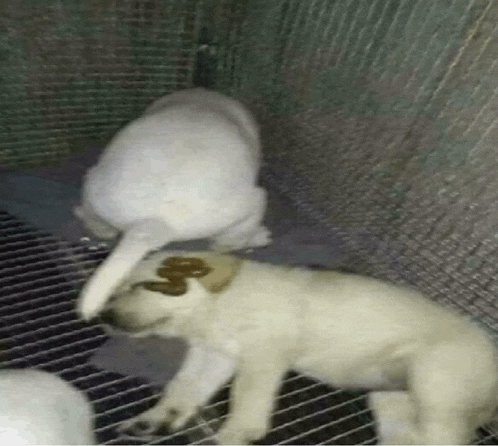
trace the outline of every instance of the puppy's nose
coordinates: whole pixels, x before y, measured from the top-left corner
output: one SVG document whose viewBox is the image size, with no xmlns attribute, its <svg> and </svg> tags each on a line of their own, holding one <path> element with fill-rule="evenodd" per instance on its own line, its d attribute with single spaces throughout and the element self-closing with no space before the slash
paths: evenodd
<svg viewBox="0 0 498 446">
<path fill-rule="evenodd" d="M 132 326 L 130 326 L 125 317 L 112 309 L 106 309 L 97 317 L 96 322 L 100 324 L 103 324 L 105 329 L 114 332 L 122 332 L 127 333 L 135 331 Z"/>
</svg>

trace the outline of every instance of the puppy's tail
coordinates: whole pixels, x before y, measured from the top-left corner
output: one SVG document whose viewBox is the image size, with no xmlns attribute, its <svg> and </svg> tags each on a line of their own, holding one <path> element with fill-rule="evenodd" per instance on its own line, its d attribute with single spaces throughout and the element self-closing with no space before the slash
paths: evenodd
<svg viewBox="0 0 498 446">
<path fill-rule="evenodd" d="M 114 250 L 92 276 L 83 288 L 77 303 L 77 312 L 82 319 L 89 320 L 96 316 L 103 308 L 108 300 L 116 290 L 121 283 L 146 254 L 152 250 L 158 249 L 172 241 L 176 240 L 171 229 L 165 223 L 155 220 L 147 220 L 131 227 L 125 231 L 121 239 Z"/>
</svg>

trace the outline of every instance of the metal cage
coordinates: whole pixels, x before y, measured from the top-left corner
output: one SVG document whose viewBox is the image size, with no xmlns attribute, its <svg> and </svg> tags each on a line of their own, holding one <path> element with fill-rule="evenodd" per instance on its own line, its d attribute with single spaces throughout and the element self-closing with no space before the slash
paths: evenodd
<svg viewBox="0 0 498 446">
<path fill-rule="evenodd" d="M 59 213 L 53 202 L 71 202 L 67 192 L 78 188 L 84 165 L 81 160 L 91 147 L 103 146 L 122 125 L 137 116 L 156 96 L 193 85 L 205 85 L 240 99 L 253 109 L 262 125 L 265 160 L 261 181 L 272 191 L 275 201 L 285 201 L 306 220 L 306 229 L 324 234 L 315 253 L 339 238 L 345 265 L 379 278 L 413 285 L 435 300 L 473 318 L 494 336 L 498 329 L 498 237 L 497 122 L 498 0 L 316 0 L 307 2 L 296 0 L 45 0 L 6 0 L 0 4 L 0 159 L 1 169 L 0 260 L 0 326 L 3 349 L 2 367 L 38 367 L 58 374 L 88 394 L 96 411 L 96 430 L 99 442 L 107 444 L 210 444 L 226 410 L 226 388 L 181 433 L 147 440 L 119 436 L 114 429 L 119 422 L 141 412 L 156 401 L 160 387 L 139 376 L 128 376 L 95 367 L 87 360 L 107 339 L 100 327 L 80 322 L 74 312 L 74 301 L 83 282 L 108 253 L 109 248 L 67 237 L 60 227 L 69 214 Z M 272 431 L 264 442 L 295 444 L 375 444 L 374 421 L 362 393 L 334 389 L 291 372 L 283 385 Z M 26 177 L 61 183 L 56 195 L 34 198 L 38 182 L 28 187 Z M 478 444 L 494 444 L 498 440 L 491 428 L 480 429 Z M 301 247 L 289 245 L 289 253 Z"/>
</svg>

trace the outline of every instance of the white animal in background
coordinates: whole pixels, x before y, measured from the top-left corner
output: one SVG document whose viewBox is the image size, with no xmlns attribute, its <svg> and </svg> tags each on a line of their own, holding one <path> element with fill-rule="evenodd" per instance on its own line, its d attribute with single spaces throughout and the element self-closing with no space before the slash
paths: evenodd
<svg viewBox="0 0 498 446">
<path fill-rule="evenodd" d="M 182 369 L 164 391 L 163 397 L 154 407 L 122 425 L 122 430 L 149 435 L 165 425 L 177 430 L 233 376 L 229 406 L 230 412 L 218 435 L 221 444 L 243 444 L 263 437 L 269 430 L 276 397 L 284 375 L 290 368 L 338 387 L 371 389 L 370 403 L 376 419 L 380 443 L 433 444 L 466 444 L 472 440 L 477 428 L 493 418 L 497 404 L 498 365 L 495 347 L 489 336 L 462 316 L 431 301 L 414 290 L 355 275 L 254 262 L 208 252 L 158 252 L 143 261 L 121 285 L 100 316 L 102 321 L 136 336 L 156 335 L 181 337 L 189 341 L 192 347 Z"/>
<path fill-rule="evenodd" d="M 55 375 L 43 371 L 27 369 L 15 370 L 8 369 L 0 371 L 0 445 L 81 445 L 96 444 L 93 432 L 92 413 L 90 404 L 84 395 L 68 383 Z"/>
<path fill-rule="evenodd" d="M 198 88 L 173 93 L 158 100 L 147 109 L 142 117 L 132 122 L 118 133 L 106 148 L 97 164 L 89 170 L 84 181 L 81 206 L 76 207 L 74 211 L 91 233 L 100 238 L 114 239 L 121 235 L 119 242 L 114 250 L 85 285 L 78 302 L 78 312 L 86 320 L 98 313 L 117 286 L 146 253 L 174 241 L 210 238 L 216 251 L 265 246 L 270 243 L 270 231 L 262 225 L 266 206 L 266 191 L 256 185 L 261 159 L 259 128 L 249 111 L 238 101 L 208 90 Z"/>
</svg>

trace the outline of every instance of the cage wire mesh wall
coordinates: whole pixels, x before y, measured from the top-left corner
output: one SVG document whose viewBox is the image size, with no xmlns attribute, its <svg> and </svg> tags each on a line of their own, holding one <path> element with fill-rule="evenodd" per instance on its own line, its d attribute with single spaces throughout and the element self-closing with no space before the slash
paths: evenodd
<svg viewBox="0 0 498 446">
<path fill-rule="evenodd" d="M 498 0 L 315 0 L 235 1 L 163 0 L 5 1 L 0 4 L 0 133 L 0 163 L 8 174 L 39 175 L 45 167 L 68 166 L 68 160 L 95 145 L 103 145 L 126 122 L 136 117 L 155 97 L 202 82 L 240 99 L 252 107 L 262 124 L 265 158 L 262 181 L 288 199 L 319 226 L 343 237 L 345 264 L 369 275 L 415 286 L 430 297 L 475 319 L 493 334 L 498 328 L 496 294 L 498 287 L 498 182 L 497 178 Z M 11 212 L 7 206 L 0 223 L 0 327 L 3 346 L 3 367 L 37 367 L 57 373 L 89 394 L 96 412 L 96 430 L 100 443 L 123 443 L 114 429 L 119 422 L 144 410 L 157 399 L 157 386 L 137 376 L 126 376 L 94 367 L 86 361 L 107 337 L 100 328 L 77 320 L 73 306 L 79 289 L 109 249 L 64 239 L 59 233 L 36 224 L 37 207 L 30 204 L 27 214 Z M 268 442 L 297 443 L 376 443 L 374 424 L 363 393 L 334 389 L 291 373 L 282 389 Z M 194 424 L 180 434 L 153 439 L 155 443 L 209 442 L 226 409 L 226 389 L 198 417 Z M 477 442 L 488 445 L 496 441 L 490 429 L 481 429 Z M 2 182 L 2 204 L 15 192 L 13 182 Z M 140 444 L 143 440 L 127 438 L 126 443 Z"/>
</svg>

